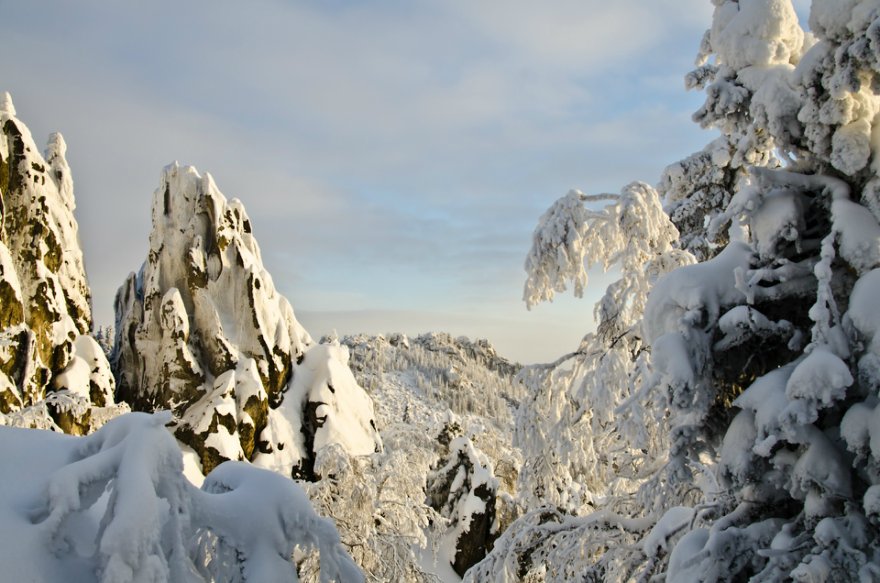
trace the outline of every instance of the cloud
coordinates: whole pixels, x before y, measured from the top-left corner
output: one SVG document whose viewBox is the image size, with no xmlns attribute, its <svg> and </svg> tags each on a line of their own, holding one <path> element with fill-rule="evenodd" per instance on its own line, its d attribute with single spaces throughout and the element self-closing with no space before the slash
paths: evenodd
<svg viewBox="0 0 880 583">
<path fill-rule="evenodd" d="M 224 4 L 222 11 L 210 1 L 119 3 L 91 0 L 5 3 L 0 33 L 16 56 L 5 61 L 1 88 L 12 92 L 22 119 L 40 136 L 59 129 L 67 138 L 76 187 L 80 227 L 99 320 L 109 322 L 114 289 L 146 257 L 150 200 L 162 166 L 176 159 L 212 174 L 223 193 L 244 201 L 276 286 L 298 305 L 324 310 L 342 307 L 475 313 L 495 304 L 518 315 L 523 261 L 535 223 L 545 208 L 571 187 L 614 192 L 633 179 L 655 182 L 662 167 L 709 141 L 687 118 L 700 98 L 683 94 L 682 82 L 710 16 L 712 6 L 704 0 L 546 1 L 403 1 L 313 3 L 276 0 Z"/>
</svg>

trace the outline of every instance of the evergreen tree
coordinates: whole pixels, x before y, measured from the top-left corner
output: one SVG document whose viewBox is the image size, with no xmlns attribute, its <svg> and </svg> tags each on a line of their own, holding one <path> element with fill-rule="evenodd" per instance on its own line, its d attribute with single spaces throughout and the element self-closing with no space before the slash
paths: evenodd
<svg viewBox="0 0 880 583">
<path fill-rule="evenodd" d="M 585 282 L 585 263 L 619 264 L 622 275 L 597 305 L 598 327 L 570 357 L 530 372 L 533 394 L 520 413 L 520 444 L 537 444 L 526 455 L 530 481 L 534 507 L 499 539 L 492 554 L 467 575 L 471 579 L 589 580 L 752 581 L 870 581 L 880 577 L 878 546 L 880 430 L 880 345 L 876 298 L 880 290 L 880 178 L 875 123 L 880 106 L 880 4 L 870 0 L 813 1 L 807 34 L 802 30 L 790 0 L 714 0 L 713 21 L 702 42 L 697 69 L 687 76 L 688 86 L 704 90 L 707 99 L 693 119 L 722 133 L 702 151 L 666 168 L 658 190 L 678 237 L 651 235 L 664 219 L 636 221 L 652 203 L 625 208 L 626 192 L 602 212 L 592 209 L 593 198 L 571 193 L 542 218 L 528 262 L 527 303 L 547 299 L 571 281 L 579 294 Z M 638 247 L 644 249 L 627 268 L 624 258 Z"/>
</svg>

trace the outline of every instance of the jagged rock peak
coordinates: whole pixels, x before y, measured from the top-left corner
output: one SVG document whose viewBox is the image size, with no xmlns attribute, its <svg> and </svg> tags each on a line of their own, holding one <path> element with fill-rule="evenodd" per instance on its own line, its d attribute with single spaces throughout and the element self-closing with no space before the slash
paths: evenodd
<svg viewBox="0 0 880 583">
<path fill-rule="evenodd" d="M 2 230 L 0 236 L 20 263 L 20 267 L 31 275 L 28 281 L 39 282 L 44 268 L 57 277 L 60 288 L 55 291 L 64 296 L 66 308 L 58 307 L 58 321 L 66 313 L 79 333 L 87 333 L 91 327 L 91 301 L 78 234 L 78 226 L 74 217 L 73 184 L 68 164 L 65 157 L 66 145 L 60 133 L 53 134 L 50 138 L 45 157 L 41 156 L 28 128 L 14 114 L 15 109 L 7 92 L 0 108 L 0 123 L 4 135 L 0 143 L 0 158 L 3 167 L 0 171 L 0 190 L 3 194 L 2 217 Z"/>
<path fill-rule="evenodd" d="M 328 400 L 318 395 L 327 375 L 304 374 L 319 379 L 305 386 L 296 380 L 298 364 L 315 360 L 307 355 L 316 345 L 296 319 L 288 300 L 276 291 L 270 274 L 265 270 L 247 213 L 238 199 L 227 201 L 209 174 L 200 175 L 195 168 L 174 163 L 163 169 L 158 190 L 154 191 L 149 255 L 138 274 L 131 274 L 116 297 L 116 340 L 113 361 L 120 395 L 138 409 L 172 408 L 177 416 L 177 436 L 197 451 L 206 472 L 225 459 L 248 459 L 285 472 L 308 466 L 316 433 L 328 419 L 328 414 L 307 424 L 306 419 Z M 372 404 L 366 396 L 369 407 L 359 407 L 357 430 L 365 446 L 345 449 L 354 453 L 371 453 L 379 443 L 372 421 Z M 291 398 L 287 387 L 297 387 Z"/>
<path fill-rule="evenodd" d="M 260 380 L 268 396 L 277 402 L 290 377 L 290 360 L 300 359 L 313 340 L 296 320 L 289 302 L 275 290 L 271 277 L 263 267 L 258 246 L 251 232 L 250 220 L 239 200 L 228 202 L 208 173 L 202 176 L 192 166 L 182 167 L 176 162 L 163 169 L 160 184 L 153 197 L 149 256 L 137 275 L 131 274 L 116 298 L 119 392 L 145 410 L 173 402 L 188 405 L 200 398 L 200 387 L 209 377 L 216 378 L 236 366 L 242 357 L 256 359 Z"/>
<path fill-rule="evenodd" d="M 0 97 L 0 115 L 5 115 L 11 117 L 16 116 L 16 111 L 13 103 L 12 98 L 9 92 L 3 92 L 2 97 Z"/>
<path fill-rule="evenodd" d="M 97 421 L 91 418 L 95 406 L 110 406 L 114 388 L 108 362 L 89 334 L 92 325 L 89 288 L 78 238 L 78 226 L 73 214 L 74 204 L 73 183 L 65 156 L 66 144 L 60 134 L 50 136 L 45 158 L 41 156 L 26 125 L 17 118 L 11 97 L 5 92 L 0 100 L 0 274 L 0 413 L 6 415 L 2 422 L 83 433 L 95 428 Z"/>
</svg>

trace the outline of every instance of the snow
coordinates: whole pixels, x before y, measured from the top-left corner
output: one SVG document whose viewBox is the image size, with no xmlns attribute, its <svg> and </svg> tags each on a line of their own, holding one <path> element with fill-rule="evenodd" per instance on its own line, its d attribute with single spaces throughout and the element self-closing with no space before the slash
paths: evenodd
<svg viewBox="0 0 880 583">
<path fill-rule="evenodd" d="M 826 348 L 819 346 L 814 349 L 794 369 L 786 384 L 786 396 L 793 400 L 800 399 L 815 401 L 819 404 L 826 407 L 831 405 L 835 400 L 843 399 L 846 394 L 846 390 L 853 382 L 853 378 L 846 363 Z"/>
<path fill-rule="evenodd" d="M 755 424 L 755 412 L 745 409 L 736 415 L 730 425 L 724 437 L 719 458 L 719 468 L 740 483 L 745 481 L 753 471 L 754 464 L 753 455 L 759 452 L 768 453 L 766 449 L 755 451 L 757 439 L 757 432 Z"/>
<path fill-rule="evenodd" d="M 338 443 L 353 455 L 367 455 L 382 447 L 373 420 L 375 416 L 372 399 L 359 387 L 348 365 L 348 348 L 336 342 L 329 344 L 319 344 L 308 351 L 291 390 L 292 396 L 303 393 L 309 388 L 308 401 L 323 403 L 318 414 L 323 418 L 323 425 L 316 431 L 314 446 L 316 450 L 332 443 Z"/>
<path fill-rule="evenodd" d="M 778 335 L 783 336 L 789 335 L 793 330 L 792 324 L 784 320 L 777 322 L 772 322 L 764 315 L 750 306 L 736 306 L 725 313 L 718 321 L 718 328 L 723 336 L 714 346 L 715 350 L 723 350 L 740 345 L 757 337 Z"/>
<path fill-rule="evenodd" d="M 0 113 L 9 117 L 12 117 L 16 115 L 16 110 L 13 103 L 12 98 L 9 92 L 3 92 L 2 96 L 0 96 Z M 6 154 L 4 151 L 4 158 L 6 158 Z"/>
<path fill-rule="evenodd" d="M 767 457 L 778 439 L 781 432 L 781 424 L 780 417 L 789 403 L 785 390 L 793 367 L 787 366 L 774 370 L 759 378 L 753 383 L 734 401 L 733 405 L 752 411 L 755 415 L 754 421 L 757 431 L 755 445 L 755 452 L 762 456 Z"/>
<path fill-rule="evenodd" d="M 871 155 L 871 122 L 867 119 L 861 118 L 855 120 L 840 127 L 834 132 L 832 139 L 832 156 L 831 161 L 835 168 L 847 174 L 854 174 L 867 165 Z"/>
<path fill-rule="evenodd" d="M 244 460 L 245 457 L 240 444 L 237 432 L 233 433 L 222 423 L 218 423 L 216 430 L 210 434 L 205 441 L 205 446 L 212 448 L 221 455 L 224 459 L 231 460 Z"/>
<path fill-rule="evenodd" d="M 797 191 L 777 189 L 764 196 L 763 204 L 751 215 L 750 230 L 757 252 L 763 257 L 770 257 L 776 254 L 777 247 L 780 241 L 796 241 L 804 228 L 802 196 Z"/>
<path fill-rule="evenodd" d="M 681 531 L 691 523 L 694 518 L 695 509 L 687 507 L 677 506 L 670 509 L 658 520 L 649 533 L 642 541 L 642 550 L 649 557 L 657 556 L 662 551 L 667 551 L 669 547 L 669 540 L 677 533 Z"/>
<path fill-rule="evenodd" d="M 102 404 L 110 404 L 113 400 L 114 381 L 103 351 L 96 341 L 91 336 L 79 335 L 74 342 L 70 363 L 53 381 L 56 390 L 67 389 L 80 396 L 89 399 L 93 391 L 97 388 Z"/>
<path fill-rule="evenodd" d="M 185 444 L 178 441 L 178 445 L 181 451 L 183 464 L 183 475 L 190 483 L 196 487 L 201 487 L 205 478 L 197 452 Z"/>
<path fill-rule="evenodd" d="M 710 42 L 720 61 L 734 69 L 741 69 L 753 65 L 787 64 L 798 55 L 803 43 L 803 32 L 799 25 L 797 16 L 790 2 L 783 0 L 742 0 L 738 2 L 716 2 L 717 7 L 710 34 Z"/>
<path fill-rule="evenodd" d="M 419 565 L 424 572 L 434 575 L 443 583 L 457 583 L 462 580 L 453 569 L 449 561 L 445 560 L 437 560 L 441 557 L 445 557 L 454 556 L 455 550 L 454 545 L 455 541 L 449 538 L 444 538 L 438 549 L 425 549 L 417 547 L 414 550 L 419 561 Z"/>
<path fill-rule="evenodd" d="M 317 452 L 331 444 L 339 445 L 352 455 L 368 455 L 381 448 L 381 440 L 374 422 L 375 416 L 372 400 L 358 384 L 348 366 L 348 349 L 337 342 L 329 344 L 318 344 L 308 349 L 279 408 L 269 410 L 269 423 L 261 436 L 274 446 L 272 453 L 258 453 L 254 459 L 256 465 L 289 474 L 294 466 L 311 453 L 306 451 L 301 431 L 302 409 L 305 403 L 315 403 L 318 426 L 314 431 L 313 451 Z"/>
<path fill-rule="evenodd" d="M 666 333 L 675 332 L 692 327 L 709 328 L 717 322 L 722 307 L 728 307 L 744 302 L 745 297 L 736 287 L 736 274 L 749 268 L 753 250 L 746 244 L 741 242 L 733 242 L 714 258 L 702 263 L 681 267 L 661 277 L 655 284 L 647 300 L 643 325 L 647 339 L 652 344 Z"/>
<path fill-rule="evenodd" d="M 850 476 L 845 459 L 838 455 L 836 447 L 826 435 L 814 427 L 807 426 L 804 432 L 804 439 L 808 445 L 806 452 L 800 457 L 793 468 L 792 477 L 792 495 L 802 500 L 814 488 L 819 488 L 823 492 L 835 497 L 844 498 L 851 496 L 851 489 Z"/>
<path fill-rule="evenodd" d="M 849 308 L 847 312 L 848 319 L 864 338 L 872 343 L 880 331 L 880 313 L 877 309 L 877 299 L 880 295 L 880 269 L 875 269 L 863 275 L 855 284 L 850 297 Z M 875 347 L 880 348 L 880 344 Z"/>
<path fill-rule="evenodd" d="M 863 498 L 864 502 L 864 508 L 867 515 L 875 519 L 880 516 L 880 485 L 874 485 L 866 490 Z"/>
<path fill-rule="evenodd" d="M 674 547 L 670 556 L 666 579 L 667 583 L 690 583 L 701 580 L 704 571 L 703 567 L 697 559 L 709 539 L 709 529 L 699 528 L 690 531 L 683 536 Z"/>
<path fill-rule="evenodd" d="M 297 580 L 296 571 L 290 560 L 296 545 L 317 546 L 321 553 L 321 581 L 357 582 L 365 579 L 349 556 L 342 550 L 337 532 L 331 522 L 316 516 L 306 494 L 289 479 L 274 472 L 254 468 L 244 462 L 226 462 L 209 474 L 202 486 L 202 490 L 210 495 L 198 495 L 193 510 L 194 521 L 210 524 L 212 529 L 224 542 L 237 550 L 243 561 L 242 572 L 248 581 L 272 581 Z"/>
<path fill-rule="evenodd" d="M 859 29 L 859 19 L 855 17 L 859 13 L 865 13 L 868 9 L 877 5 L 876 0 L 813 0 L 811 7 L 809 19 L 809 27 L 816 33 L 832 39 L 843 37 L 849 32 Z"/>
<path fill-rule="evenodd" d="M 832 202 L 832 214 L 833 226 L 838 235 L 840 255 L 862 275 L 880 264 L 880 226 L 872 214 L 866 207 L 846 199 L 837 199 Z"/>
<path fill-rule="evenodd" d="M 673 332 L 662 335 L 652 343 L 652 361 L 656 369 L 662 372 L 666 383 L 673 387 L 693 386 L 697 378 L 697 374 L 694 354 L 697 344 L 680 333 Z"/>
<path fill-rule="evenodd" d="M 844 317 L 844 326 L 851 326 L 858 338 L 865 343 L 865 349 L 858 361 L 859 378 L 876 391 L 880 386 L 880 330 L 880 317 L 876 308 L 877 300 L 880 295 L 880 269 L 874 269 L 863 275 L 854 285 L 849 304 L 849 308 Z"/>
<path fill-rule="evenodd" d="M 340 545 L 338 535 L 330 522 L 315 515 L 305 494 L 290 479 L 230 461 L 208 476 L 201 492 L 186 481 L 179 447 L 164 425 L 172 418 L 166 413 L 151 415 L 134 413 L 117 417 L 89 437 L 76 438 L 37 430 L 0 428 L 0 473 L 17 478 L 0 480 L 0 558 L 3 562 L 4 580 L 83 583 L 93 582 L 171 581 L 191 583 L 213 580 L 211 560 L 221 561 L 225 549 L 243 561 L 245 581 L 296 580 L 294 566 L 289 560 L 296 545 L 320 550 L 323 580 L 360 581 L 364 578 Z M 217 540 L 210 537 L 221 537 L 227 547 L 217 546 L 211 556 L 194 553 L 196 541 Z"/>
</svg>

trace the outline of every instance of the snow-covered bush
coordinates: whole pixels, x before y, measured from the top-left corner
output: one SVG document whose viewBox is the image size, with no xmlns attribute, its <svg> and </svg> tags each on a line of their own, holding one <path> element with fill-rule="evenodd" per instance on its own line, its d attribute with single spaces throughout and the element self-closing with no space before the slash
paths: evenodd
<svg viewBox="0 0 880 583">
<path fill-rule="evenodd" d="M 495 510 L 498 485 L 491 462 L 466 436 L 448 436 L 453 439 L 446 444 L 447 451 L 440 459 L 438 466 L 429 474 L 427 491 L 429 503 L 452 527 L 446 536 L 449 540 L 449 556 L 441 557 L 452 565 L 456 573 L 463 575 L 472 566 L 484 558 L 497 536 L 495 516 Z"/>
<path fill-rule="evenodd" d="M 14 581 L 94 581 L 127 583 L 140 581 L 211 582 L 298 581 L 293 559 L 295 550 L 315 548 L 320 552 L 321 581 L 363 581 L 363 576 L 342 547 L 333 524 L 315 514 L 304 492 L 290 479 L 243 463 L 227 462 L 208 475 L 200 491 L 185 479 L 179 446 L 165 426 L 172 417 L 166 412 L 153 415 L 133 413 L 114 418 L 92 435 L 76 438 L 26 429 L 0 428 L 0 463 L 3 476 L 17 476 L 0 482 L 3 579 Z"/>
</svg>

